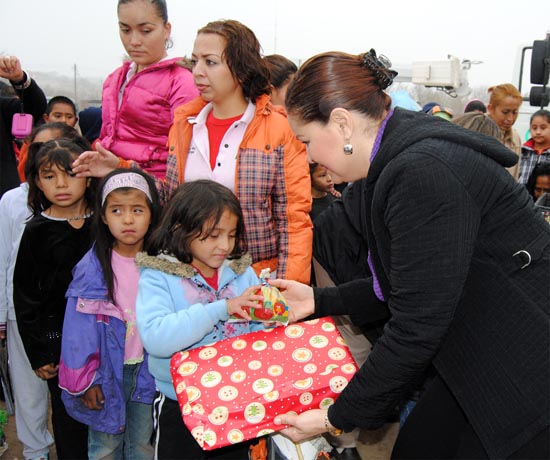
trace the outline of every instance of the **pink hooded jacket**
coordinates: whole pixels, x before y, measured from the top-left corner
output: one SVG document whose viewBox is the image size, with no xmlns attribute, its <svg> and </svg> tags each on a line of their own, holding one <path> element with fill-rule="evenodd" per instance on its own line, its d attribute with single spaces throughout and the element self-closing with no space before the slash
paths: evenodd
<svg viewBox="0 0 550 460">
<path fill-rule="evenodd" d="M 167 153 L 167 137 L 173 119 L 174 109 L 199 95 L 193 81 L 191 72 L 180 65 L 181 58 L 165 59 L 150 66 L 133 76 L 127 84 L 119 105 L 119 92 L 125 81 L 131 62 L 126 62 L 107 77 L 103 85 L 102 102 L 102 125 L 99 141 L 101 145 L 123 159 L 136 161 L 147 172 L 161 179 L 165 177 Z"/>
</svg>

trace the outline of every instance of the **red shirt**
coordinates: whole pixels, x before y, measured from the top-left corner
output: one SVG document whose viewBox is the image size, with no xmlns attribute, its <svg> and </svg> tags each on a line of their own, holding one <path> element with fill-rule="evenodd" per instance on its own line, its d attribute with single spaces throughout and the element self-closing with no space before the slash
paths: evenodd
<svg viewBox="0 0 550 460">
<path fill-rule="evenodd" d="M 215 167 L 220 145 L 223 138 L 229 127 L 235 122 L 241 119 L 242 114 L 238 115 L 235 117 L 224 119 L 219 119 L 213 116 L 213 111 L 210 111 L 207 117 L 206 126 L 207 126 L 210 152 L 210 166 L 213 171 Z"/>
</svg>

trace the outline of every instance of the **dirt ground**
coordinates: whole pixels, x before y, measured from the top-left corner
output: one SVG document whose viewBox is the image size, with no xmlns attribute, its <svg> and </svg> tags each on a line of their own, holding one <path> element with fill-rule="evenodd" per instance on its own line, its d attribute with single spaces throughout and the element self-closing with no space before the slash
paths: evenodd
<svg viewBox="0 0 550 460">
<path fill-rule="evenodd" d="M 19 460 L 23 459 L 22 451 L 22 447 L 18 440 L 16 435 L 15 420 L 14 416 L 9 415 L 7 424 L 3 428 L 6 441 L 8 445 L 8 449 L 1 455 L 2 460 L 6 459 L 13 460 Z M 4 401 L 0 401 L 0 408 L 5 411 L 6 406 Z"/>
<path fill-rule="evenodd" d="M 8 422 L 4 429 L 5 439 L 8 445 L 8 449 L 0 456 L 0 460 L 23 460 L 24 458 L 22 451 L 23 450 L 22 446 L 17 437 L 15 422 L 15 416 L 11 414 L 8 418 Z M 55 445 L 50 448 L 50 460 L 57 460 L 55 449 Z M 0 409 L 5 410 L 6 406 L 4 401 L 0 401 Z M 50 425 L 50 433 L 51 431 L 51 423 Z"/>
</svg>

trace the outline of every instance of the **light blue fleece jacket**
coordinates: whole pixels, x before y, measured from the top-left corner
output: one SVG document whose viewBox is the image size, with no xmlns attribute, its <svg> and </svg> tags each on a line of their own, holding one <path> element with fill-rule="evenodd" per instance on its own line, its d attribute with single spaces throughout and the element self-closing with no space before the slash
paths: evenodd
<svg viewBox="0 0 550 460">
<path fill-rule="evenodd" d="M 247 256 L 234 260 L 224 262 L 218 273 L 218 291 L 214 290 L 193 267 L 167 255 L 151 256 L 141 252 L 135 259 L 140 271 L 136 309 L 137 325 L 144 347 L 149 354 L 149 370 L 154 377 L 158 390 L 173 400 L 177 399 L 170 374 L 170 359 L 175 352 L 194 348 L 245 333 L 263 329 L 263 323 L 247 322 L 227 322 L 228 318 L 226 300 L 241 295 L 247 287 L 260 286 L 260 281 L 251 266 L 251 258 Z"/>
</svg>

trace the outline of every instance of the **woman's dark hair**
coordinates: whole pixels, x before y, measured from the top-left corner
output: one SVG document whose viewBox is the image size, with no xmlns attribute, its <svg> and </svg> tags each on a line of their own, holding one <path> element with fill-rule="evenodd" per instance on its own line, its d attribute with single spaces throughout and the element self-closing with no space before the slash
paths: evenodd
<svg viewBox="0 0 550 460">
<path fill-rule="evenodd" d="M 24 171 L 25 177 L 28 177 L 29 171 L 34 167 L 33 163 L 35 155 L 43 144 L 42 142 L 34 142 L 34 139 L 41 133 L 49 130 L 57 132 L 56 138 L 61 139 L 61 138 L 75 141 L 76 143 L 85 147 L 85 150 L 91 150 L 91 145 L 88 143 L 83 145 L 83 142 L 87 142 L 86 139 L 82 138 L 76 129 L 62 122 L 50 122 L 38 126 L 34 128 L 29 137 L 30 143 Z"/>
<path fill-rule="evenodd" d="M 28 168 L 27 181 L 29 185 L 28 204 L 34 216 L 38 215 L 44 210 L 50 207 L 52 203 L 48 200 L 42 191 L 38 188 L 37 181 L 39 177 L 39 172 L 42 167 L 48 165 L 55 165 L 60 169 L 70 173 L 72 170 L 72 164 L 77 157 L 87 149 L 77 141 L 65 139 L 56 139 L 44 143 L 34 155 L 29 150 L 29 154 L 34 160 Z M 93 204 L 96 181 L 88 179 L 90 183 L 85 192 L 84 198 L 88 208 Z"/>
<path fill-rule="evenodd" d="M 535 201 L 535 189 L 537 178 L 541 176 L 550 176 L 550 162 L 545 162 L 536 165 L 532 171 L 525 186 L 531 196 Z"/>
<path fill-rule="evenodd" d="M 464 113 L 478 112 L 485 113 L 487 112 L 487 108 L 483 101 L 482 101 L 478 99 L 474 99 L 470 101 L 469 101 L 464 108 Z"/>
<path fill-rule="evenodd" d="M 140 0 L 143 1 L 148 2 L 154 7 L 156 11 L 158 16 L 162 19 L 164 25 L 168 24 L 168 12 L 167 5 L 165 0 Z M 132 3 L 139 0 L 118 0 L 117 7 L 117 12 L 120 5 Z M 167 41 L 165 45 L 166 49 L 170 49 L 173 45 L 173 42 L 170 36 Z"/>
<path fill-rule="evenodd" d="M 328 52 L 314 56 L 306 61 L 298 70 L 293 79 L 287 92 L 285 104 L 288 113 L 306 122 L 317 121 L 326 124 L 331 114 L 332 110 L 338 107 L 364 114 L 376 120 L 381 119 L 385 111 L 390 109 L 391 103 L 391 97 L 383 91 L 380 81 L 380 77 L 377 72 L 365 64 L 370 52 L 359 55 L 353 55 L 341 52 Z"/>
<path fill-rule="evenodd" d="M 222 57 L 226 62 L 232 74 L 239 83 L 243 91 L 244 97 L 254 102 L 259 96 L 270 93 L 270 89 L 269 72 L 261 56 L 261 46 L 255 34 L 247 27 L 238 21 L 232 20 L 221 20 L 208 23 L 207 25 L 198 30 L 198 34 L 204 33 L 217 34 L 224 38 L 226 43 Z"/>
<path fill-rule="evenodd" d="M 155 7 L 156 10 L 159 17 L 162 18 L 164 24 L 168 23 L 168 14 L 167 5 L 165 0 L 141 0 L 148 2 Z M 137 0 L 118 0 L 117 9 L 120 5 L 132 3 Z"/>
<path fill-rule="evenodd" d="M 277 54 L 264 56 L 264 61 L 270 73 L 270 82 L 276 89 L 280 88 L 291 79 L 291 78 L 298 70 L 296 64 L 284 56 Z"/>
<path fill-rule="evenodd" d="M 191 242 L 196 238 L 205 239 L 211 234 L 226 210 L 237 217 L 237 224 L 235 245 L 228 258 L 233 259 L 242 256 L 247 250 L 246 236 L 243 213 L 238 199 L 230 189 L 218 183 L 208 180 L 197 180 L 182 184 L 173 194 L 165 207 L 159 224 L 151 236 L 147 252 L 151 255 L 166 253 L 174 256 L 183 263 L 191 263 L 193 259 L 190 249 Z"/>
<path fill-rule="evenodd" d="M 142 170 L 131 168 L 120 168 L 113 171 L 103 178 L 99 185 L 94 207 L 93 232 L 95 239 L 94 250 L 103 271 L 105 281 L 107 288 L 108 297 L 113 303 L 115 302 L 114 293 L 115 278 L 111 262 L 112 252 L 115 240 L 104 220 L 106 208 L 108 200 L 102 203 L 102 190 L 109 179 L 120 174 L 131 172 L 140 175 L 146 180 L 151 197 L 151 201 L 147 196 L 146 201 L 151 213 L 151 218 L 149 227 L 144 239 L 144 248 L 146 248 L 149 238 L 158 222 L 160 214 L 160 206 L 158 193 L 155 184 L 154 179 Z M 130 187 L 114 189 L 117 191 L 129 191 L 134 189 Z"/>
<path fill-rule="evenodd" d="M 547 121 L 545 122 L 550 123 L 550 111 L 549 111 L 545 109 L 539 109 L 531 115 L 530 120 L 530 124 L 532 123 L 534 118 L 538 116 L 542 117 Z"/>
</svg>

